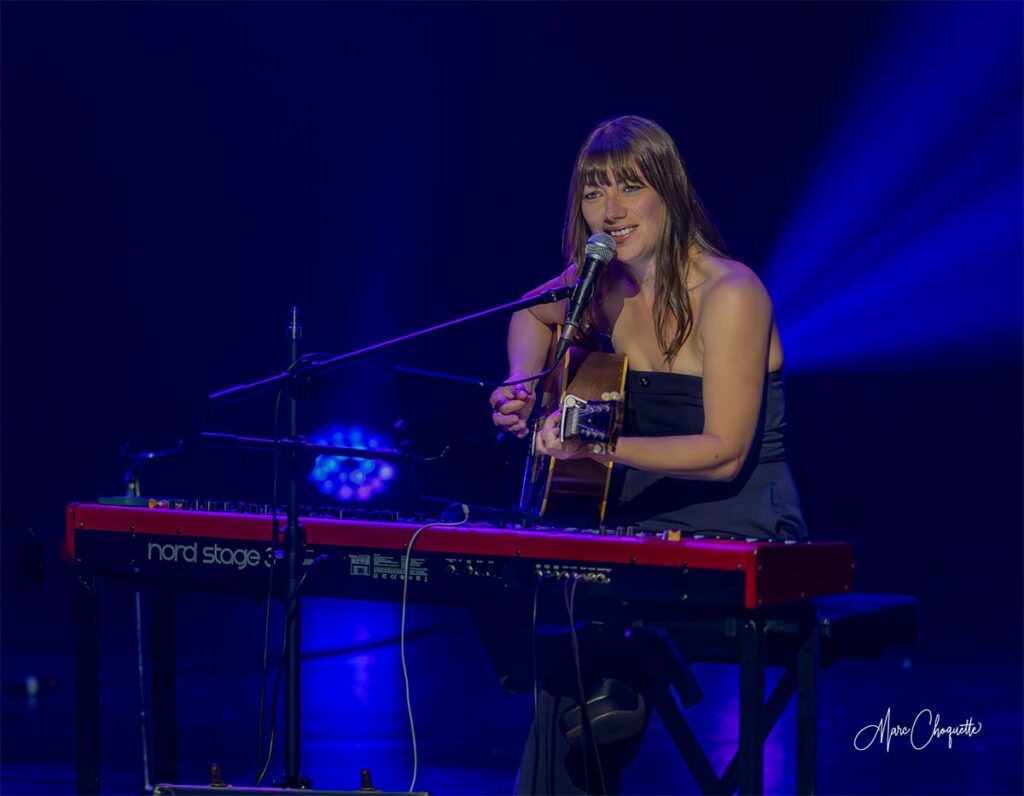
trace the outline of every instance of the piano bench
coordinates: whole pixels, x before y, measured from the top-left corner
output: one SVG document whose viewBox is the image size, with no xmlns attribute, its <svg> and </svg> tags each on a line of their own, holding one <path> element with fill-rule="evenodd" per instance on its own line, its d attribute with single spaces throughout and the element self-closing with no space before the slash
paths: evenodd
<svg viewBox="0 0 1024 796">
<path fill-rule="evenodd" d="M 820 666 L 826 667 L 838 659 L 852 657 L 877 657 L 885 648 L 913 643 L 916 639 L 918 600 L 913 596 L 898 595 L 849 593 L 817 598 L 811 601 L 815 611 L 820 639 Z"/>
</svg>

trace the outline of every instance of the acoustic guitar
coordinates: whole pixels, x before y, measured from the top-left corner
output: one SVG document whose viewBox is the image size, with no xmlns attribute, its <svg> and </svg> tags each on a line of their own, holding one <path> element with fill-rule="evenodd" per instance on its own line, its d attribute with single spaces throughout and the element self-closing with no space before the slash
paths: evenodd
<svg viewBox="0 0 1024 796">
<path fill-rule="evenodd" d="M 520 507 L 528 512 L 562 524 L 594 528 L 604 520 L 610 485 L 612 465 L 587 458 L 560 460 L 536 453 L 536 436 L 544 418 L 561 406 L 562 410 L 560 433 L 562 441 L 581 439 L 587 446 L 597 446 L 601 452 L 613 453 L 622 428 L 627 358 L 622 355 L 571 347 L 562 362 L 538 385 L 529 453 L 527 457 Z M 550 368 L 560 329 L 555 330 L 545 369 Z"/>
</svg>

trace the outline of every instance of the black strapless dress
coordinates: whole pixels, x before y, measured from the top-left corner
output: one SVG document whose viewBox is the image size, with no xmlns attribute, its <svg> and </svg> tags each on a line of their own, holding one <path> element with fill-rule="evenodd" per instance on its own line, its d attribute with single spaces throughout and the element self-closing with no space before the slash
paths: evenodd
<svg viewBox="0 0 1024 796">
<path fill-rule="evenodd" d="M 806 539 L 807 531 L 801 511 L 798 493 L 785 457 L 785 402 L 782 372 L 777 370 L 766 377 L 755 442 L 738 477 L 729 483 L 675 478 L 625 467 L 617 476 L 619 498 L 607 521 L 607 525 L 636 524 L 648 530 L 680 529 L 685 532 L 712 532 L 761 539 Z M 701 434 L 704 428 L 703 381 L 699 376 L 659 372 L 629 371 L 627 378 L 625 436 L 661 436 Z"/>
<path fill-rule="evenodd" d="M 784 453 L 784 391 L 781 371 L 767 377 L 754 445 L 738 477 L 729 483 L 672 478 L 629 468 L 616 468 L 618 504 L 606 520 L 606 525 L 637 524 L 648 530 L 680 529 L 685 532 L 704 532 L 758 539 L 803 540 L 807 534 L 797 493 Z M 571 747 L 559 724 L 561 717 L 577 706 L 575 672 L 570 654 L 557 656 L 560 676 L 544 677 L 538 695 L 537 717 L 528 738 L 515 789 L 517 794 L 583 794 L 586 780 L 580 749 Z M 669 373 L 630 371 L 627 378 L 625 435 L 656 436 L 701 434 L 705 425 L 701 377 Z M 605 684 L 616 681 L 644 696 L 644 726 L 665 684 L 645 667 L 665 652 L 639 632 L 626 637 L 620 629 L 599 624 L 587 624 L 580 630 L 584 688 L 594 694 Z M 608 793 L 618 793 L 623 768 L 630 762 L 640 742 L 641 733 L 601 747 L 601 767 Z M 492 620 L 479 626 L 495 625 L 505 633 L 512 623 L 496 623 Z M 597 784 L 599 773 L 592 771 L 589 776 L 592 788 Z M 530 650 L 529 632 L 518 647 Z"/>
</svg>

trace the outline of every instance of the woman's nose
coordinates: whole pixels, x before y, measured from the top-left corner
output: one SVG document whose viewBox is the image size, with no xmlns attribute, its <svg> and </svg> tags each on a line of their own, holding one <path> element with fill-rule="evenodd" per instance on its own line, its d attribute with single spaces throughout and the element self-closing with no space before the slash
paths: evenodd
<svg viewBox="0 0 1024 796">
<path fill-rule="evenodd" d="M 618 201 L 616 197 L 609 195 L 606 199 L 604 211 L 606 221 L 611 221 L 621 219 L 625 214 L 625 209 Z"/>
</svg>

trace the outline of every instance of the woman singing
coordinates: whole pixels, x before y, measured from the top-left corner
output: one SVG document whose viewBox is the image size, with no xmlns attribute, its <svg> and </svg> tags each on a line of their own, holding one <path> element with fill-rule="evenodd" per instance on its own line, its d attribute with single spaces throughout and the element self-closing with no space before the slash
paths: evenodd
<svg viewBox="0 0 1024 796">
<path fill-rule="evenodd" d="M 747 266 L 732 260 L 695 191 L 674 142 L 660 126 L 642 117 L 624 116 L 601 123 L 583 143 L 571 177 L 562 248 L 569 268 L 538 290 L 574 284 L 589 235 L 606 232 L 616 241 L 617 254 L 603 273 L 581 326 L 585 340 L 607 337 L 613 350 L 628 357 L 625 427 L 613 454 L 596 454 L 578 441 L 560 442 L 557 412 L 542 420 L 536 440 L 537 452 L 561 459 L 590 456 L 620 466 L 621 489 L 607 525 L 636 524 L 651 530 L 674 529 L 756 539 L 804 539 L 807 533 L 784 448 L 783 352 L 770 298 L 760 280 Z M 520 769 L 519 793 L 616 790 L 620 769 L 630 758 L 639 738 L 635 724 L 626 737 L 595 737 L 597 755 L 586 756 L 564 736 L 565 718 L 579 703 L 574 673 L 544 679 L 536 722 Z M 584 637 L 585 694 L 616 694 L 642 713 L 641 728 L 649 715 L 653 682 L 646 664 L 657 648 L 631 646 Z M 543 371 L 554 327 L 565 319 L 565 301 L 520 311 L 513 316 L 508 334 L 509 382 Z M 536 384 L 499 387 L 491 396 L 494 424 L 525 437 Z M 613 677 L 624 689 L 608 688 Z"/>
<path fill-rule="evenodd" d="M 570 185 L 563 244 L 568 270 L 538 290 L 572 284 L 590 234 L 611 234 L 617 245 L 616 256 L 602 275 L 595 298 L 583 321 L 584 333 L 608 336 L 614 351 L 629 357 L 625 430 L 612 456 L 596 456 L 577 441 L 562 443 L 558 437 L 558 412 L 545 419 L 537 439 L 538 452 L 560 459 L 589 456 L 627 467 L 614 520 L 640 523 L 650 529 L 670 528 L 758 538 L 804 538 L 806 534 L 797 494 L 784 454 L 783 352 L 769 296 L 756 275 L 744 265 L 728 258 L 722 241 L 695 192 L 674 142 L 660 126 L 641 117 L 623 116 L 600 124 L 588 138 L 577 158 Z M 564 320 L 565 301 L 520 311 L 513 316 L 508 335 L 509 381 L 542 371 L 554 326 Z M 498 388 L 491 396 L 494 424 L 525 437 L 535 384 Z"/>
</svg>

